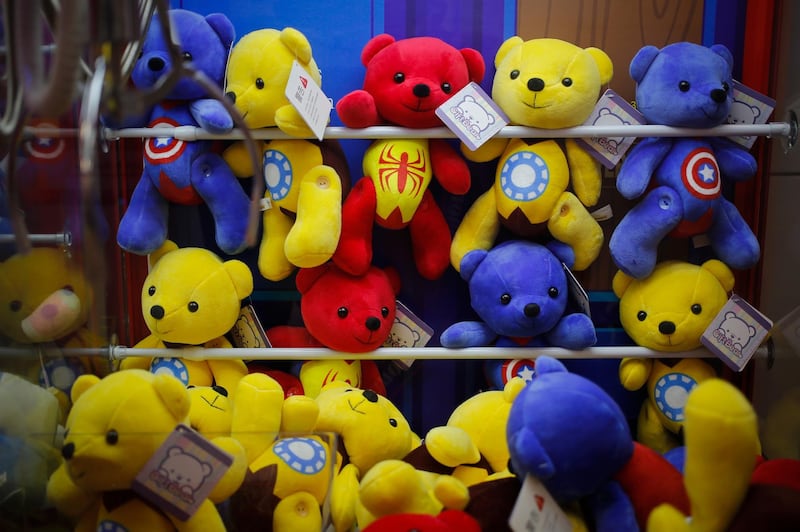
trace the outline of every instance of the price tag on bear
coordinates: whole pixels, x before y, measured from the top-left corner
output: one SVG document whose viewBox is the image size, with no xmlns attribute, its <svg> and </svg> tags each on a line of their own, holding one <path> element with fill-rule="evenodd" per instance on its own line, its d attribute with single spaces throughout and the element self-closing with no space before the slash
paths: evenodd
<svg viewBox="0 0 800 532">
<path fill-rule="evenodd" d="M 252 305 L 249 304 L 242 307 L 238 318 L 230 332 L 232 343 L 236 348 L 268 348 L 272 347 L 266 335 L 262 325 Z"/>
<path fill-rule="evenodd" d="M 509 518 L 509 527 L 515 532 L 572 532 L 572 526 L 567 516 L 541 482 L 528 474 L 525 480 Z"/>
<path fill-rule="evenodd" d="M 734 294 L 711 322 L 700 338 L 701 343 L 735 371 L 742 371 L 759 346 L 769 333 L 773 325 L 772 321 L 739 296 Z"/>
<path fill-rule="evenodd" d="M 598 101 L 592 113 L 584 124 L 586 126 L 611 126 L 640 125 L 645 123 L 644 116 L 630 104 L 612 90 L 608 88 Z M 635 137 L 622 137 L 603 135 L 599 135 L 591 137 L 575 139 L 579 144 L 583 145 L 594 158 L 608 169 L 613 169 L 619 162 L 635 140 Z"/>
<path fill-rule="evenodd" d="M 502 111 L 476 82 L 471 82 L 442 104 L 435 110 L 436 114 L 449 129 L 453 131 L 470 150 L 474 151 L 498 132 L 510 122 Z"/>
<path fill-rule="evenodd" d="M 285 95 L 291 103 L 298 111 L 309 127 L 320 141 L 323 139 L 325 129 L 329 121 L 331 111 L 333 107 L 332 101 L 326 97 L 322 90 L 298 62 L 294 60 L 285 91 Z"/>
<path fill-rule="evenodd" d="M 727 120 L 729 124 L 741 125 L 746 124 L 765 124 L 772 114 L 776 104 L 775 100 L 752 89 L 734 80 L 732 91 L 733 102 Z M 757 136 L 753 135 L 751 136 L 743 136 L 731 137 L 732 140 L 749 149 L 755 143 Z"/>
<path fill-rule="evenodd" d="M 433 329 L 406 306 L 398 300 L 396 303 L 396 310 L 395 319 L 389 335 L 383 347 L 423 347 L 428 344 L 434 333 Z M 395 361 L 400 365 L 403 370 L 408 369 L 413 363 L 415 359 L 403 359 Z"/>
<path fill-rule="evenodd" d="M 203 436 L 186 425 L 178 425 L 145 465 L 134 480 L 132 487 L 133 491 L 160 509 L 175 516 L 179 519 L 186 520 L 194 514 L 234 461 L 231 456 L 214 445 Z"/>
</svg>

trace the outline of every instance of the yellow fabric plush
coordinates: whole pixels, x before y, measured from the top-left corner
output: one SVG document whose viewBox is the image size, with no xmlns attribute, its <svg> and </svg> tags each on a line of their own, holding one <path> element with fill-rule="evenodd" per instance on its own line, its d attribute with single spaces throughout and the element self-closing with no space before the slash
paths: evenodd
<svg viewBox="0 0 800 532">
<path fill-rule="evenodd" d="M 602 229 L 586 208 L 598 202 L 601 186 L 600 165 L 574 140 L 492 139 L 473 152 L 462 146 L 462 151 L 469 160 L 482 162 L 498 159 L 494 186 L 475 201 L 456 231 L 451 248 L 451 264 L 459 271 L 462 257 L 472 249 L 489 249 L 496 239 L 502 224 L 516 235 L 527 238 L 547 234 L 572 248 L 575 254 L 573 270 L 585 270 L 598 256 L 604 240 Z M 583 124 L 589 117 L 599 97 L 601 88 L 613 76 L 613 65 L 606 53 L 596 47 L 582 48 L 560 39 L 544 38 L 525 41 L 514 35 L 501 45 L 495 57 L 496 72 L 493 80 L 492 97 L 514 124 L 545 129 L 567 128 Z M 574 193 L 567 189 L 571 183 Z"/>
</svg>

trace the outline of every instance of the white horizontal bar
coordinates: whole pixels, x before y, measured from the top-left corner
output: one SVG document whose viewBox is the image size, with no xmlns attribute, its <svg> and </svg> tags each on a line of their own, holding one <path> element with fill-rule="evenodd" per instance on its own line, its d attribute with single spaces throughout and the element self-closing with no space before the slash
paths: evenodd
<svg viewBox="0 0 800 532">
<path fill-rule="evenodd" d="M 71 233 L 56 233 L 52 234 L 28 234 L 27 237 L 32 244 L 61 244 L 69 246 L 72 242 L 72 237 Z M 0 243 L 9 243 L 17 241 L 15 235 L 11 234 L 0 234 Z"/>
</svg>

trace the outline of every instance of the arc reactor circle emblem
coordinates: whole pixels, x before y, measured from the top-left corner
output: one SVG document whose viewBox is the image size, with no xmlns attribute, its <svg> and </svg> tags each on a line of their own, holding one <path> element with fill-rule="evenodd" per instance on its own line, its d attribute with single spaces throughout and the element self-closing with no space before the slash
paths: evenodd
<svg viewBox="0 0 800 532">
<path fill-rule="evenodd" d="M 546 191 L 550 180 L 549 169 L 545 160 L 536 153 L 528 151 L 523 151 L 514 154 L 505 161 L 500 176 L 500 183 L 504 194 L 509 198 L 515 201 L 534 201 Z"/>
<path fill-rule="evenodd" d="M 689 392 L 697 385 L 697 381 L 689 375 L 678 373 L 668 373 L 659 378 L 654 387 L 654 400 L 659 410 L 671 421 L 680 422 L 684 421 L 684 409 Z"/>
<path fill-rule="evenodd" d="M 300 437 L 284 438 L 277 442 L 273 448 L 273 452 L 289 467 L 293 470 L 303 474 L 312 475 L 320 472 L 325 466 L 327 462 L 327 453 L 325 447 L 317 440 L 310 438 Z"/>
<path fill-rule="evenodd" d="M 145 157 L 149 162 L 159 164 L 168 163 L 176 160 L 182 155 L 186 148 L 186 144 L 183 140 L 179 140 L 169 136 L 159 137 L 148 138 L 144 147 Z M 155 120 L 150 124 L 150 128 L 154 129 L 180 126 L 177 122 L 169 118 L 162 117 Z"/>
<path fill-rule="evenodd" d="M 165 358 L 157 357 L 152 360 L 150 367 L 151 373 L 158 374 L 167 374 L 178 378 L 183 384 L 188 386 L 189 382 L 188 369 L 184 362 L 180 359 L 176 358 Z"/>
<path fill-rule="evenodd" d="M 263 173 L 266 187 L 270 193 L 272 201 L 279 201 L 287 196 L 292 185 L 292 166 L 291 162 L 284 153 L 276 150 L 267 150 L 263 156 Z"/>
<path fill-rule="evenodd" d="M 692 195 L 701 199 L 713 199 L 719 196 L 721 192 L 721 186 L 720 171 L 716 160 L 713 154 L 708 150 L 704 148 L 698 148 L 689 153 L 683 163 L 681 173 L 683 184 Z"/>
</svg>

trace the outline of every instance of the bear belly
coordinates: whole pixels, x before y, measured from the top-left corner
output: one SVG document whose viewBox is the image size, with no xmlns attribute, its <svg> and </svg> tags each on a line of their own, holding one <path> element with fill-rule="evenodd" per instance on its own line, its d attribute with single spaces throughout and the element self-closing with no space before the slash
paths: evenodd
<svg viewBox="0 0 800 532">
<path fill-rule="evenodd" d="M 376 213 L 379 224 L 390 229 L 402 228 L 410 222 L 421 202 L 432 178 L 430 155 L 427 139 L 392 139 L 373 143 L 366 152 L 364 158 L 364 167 L 365 175 L 372 179 L 376 193 Z"/>
</svg>

